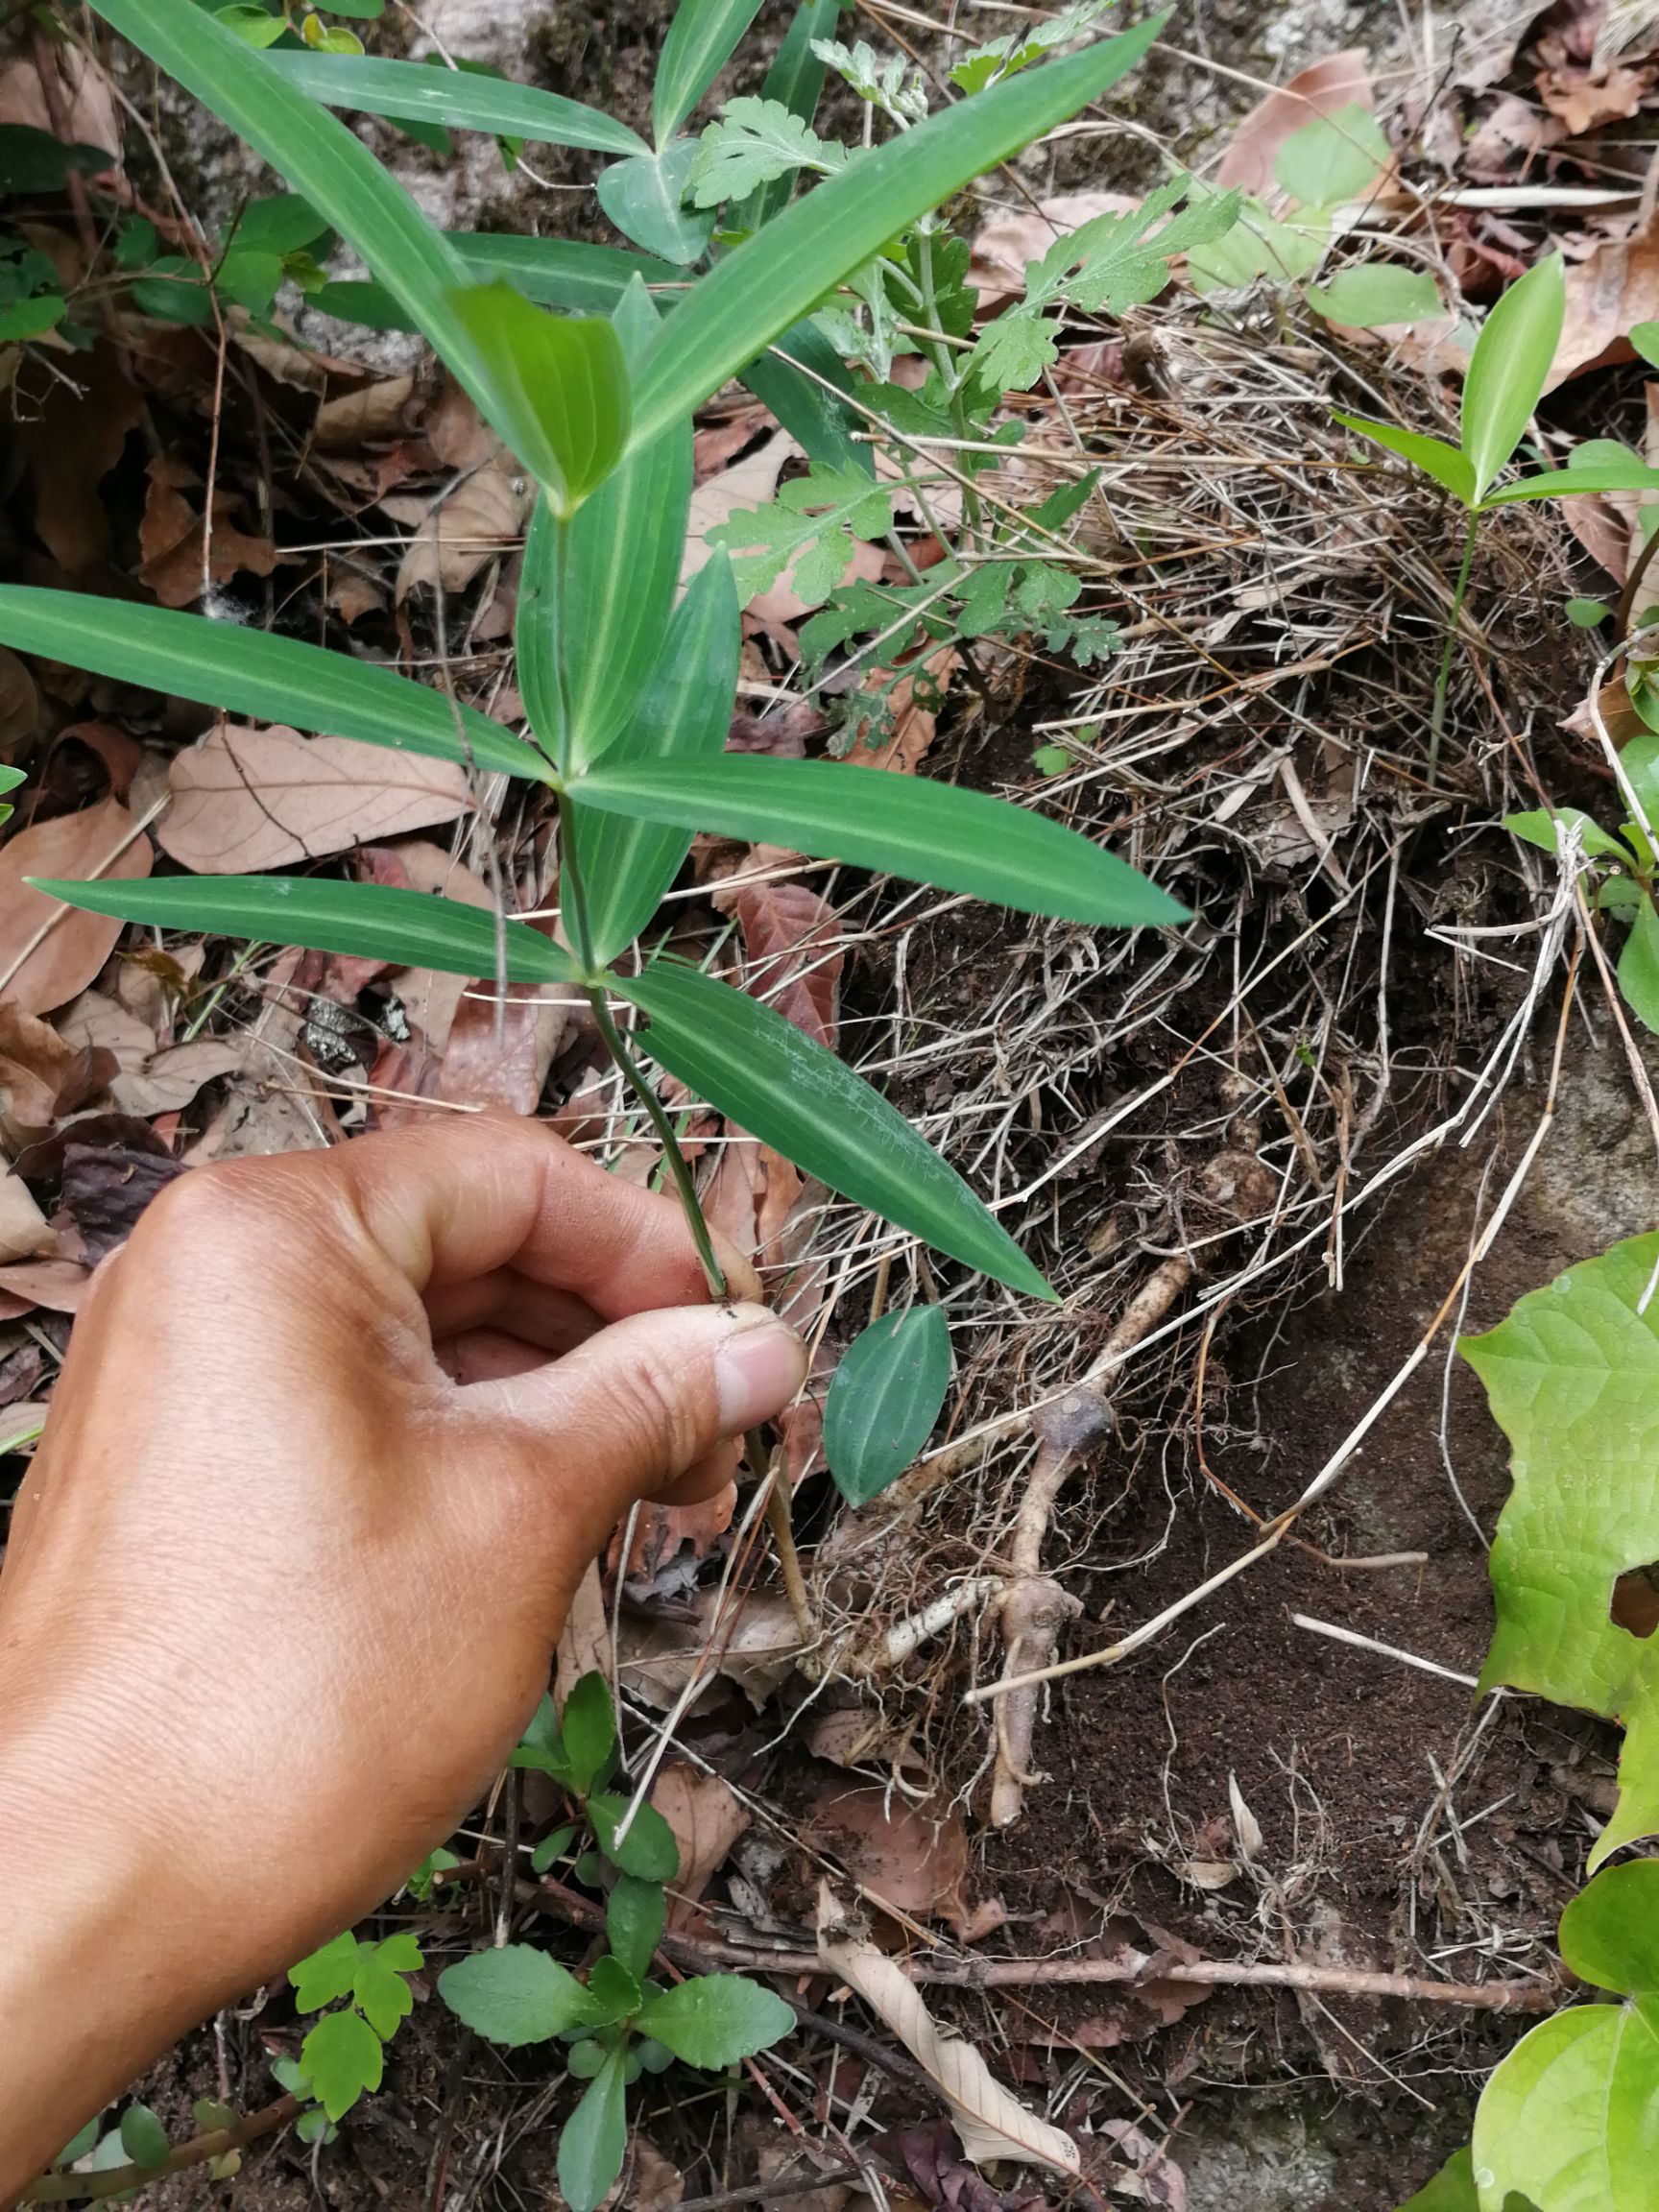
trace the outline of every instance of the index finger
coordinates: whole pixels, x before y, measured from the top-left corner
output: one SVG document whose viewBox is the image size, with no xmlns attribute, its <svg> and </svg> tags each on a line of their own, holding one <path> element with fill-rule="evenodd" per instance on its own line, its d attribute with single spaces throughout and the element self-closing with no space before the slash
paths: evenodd
<svg viewBox="0 0 1659 2212">
<path fill-rule="evenodd" d="M 430 1124 L 357 1139 L 331 1149 L 206 1170 L 251 1185 L 255 1176 L 296 1185 L 287 1201 L 306 1214 L 331 1196 L 362 1235 L 422 1294 L 506 1270 L 529 1281 L 572 1292 L 606 1322 L 661 1307 L 707 1302 L 709 1293 L 688 1225 L 678 1201 L 617 1178 L 538 1123 L 493 1115 L 447 1118 Z M 759 1289 L 748 1262 L 722 1242 L 719 1253 L 735 1297 L 755 1297 Z"/>
</svg>

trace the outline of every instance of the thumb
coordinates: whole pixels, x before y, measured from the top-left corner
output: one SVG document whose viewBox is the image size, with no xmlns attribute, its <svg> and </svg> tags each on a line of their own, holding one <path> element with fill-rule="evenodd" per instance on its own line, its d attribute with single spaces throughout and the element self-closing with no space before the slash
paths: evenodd
<svg viewBox="0 0 1659 2212">
<path fill-rule="evenodd" d="M 774 1416 L 795 1396 L 805 1377 L 808 1355 L 797 1334 L 762 1307 L 744 1305 L 733 1308 L 678 1307 L 644 1312 L 611 1324 L 557 1361 L 496 1385 L 500 1406 L 523 1436 L 535 1479 L 545 1493 L 549 1462 L 567 1475 L 559 1510 L 578 1512 L 594 1547 L 632 1503 L 665 1489 L 719 1444 Z"/>
</svg>

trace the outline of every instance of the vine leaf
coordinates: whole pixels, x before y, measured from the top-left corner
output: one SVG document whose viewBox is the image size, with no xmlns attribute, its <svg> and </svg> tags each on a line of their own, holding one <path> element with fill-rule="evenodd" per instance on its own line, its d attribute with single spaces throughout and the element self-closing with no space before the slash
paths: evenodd
<svg viewBox="0 0 1659 2212">
<path fill-rule="evenodd" d="M 1659 1255 L 1659 1234 L 1624 1240 L 1521 1300 L 1503 1324 L 1461 1346 L 1486 1388 L 1492 1412 L 1513 1445 L 1513 1491 L 1501 1518 L 1491 1559 L 1499 1625 L 1480 1681 L 1483 1691 L 1504 1684 L 1621 1721 L 1625 1729 L 1617 1810 L 1592 1853 L 1592 1868 L 1622 1845 L 1659 1831 L 1659 1647 L 1616 1623 L 1610 1609 L 1619 1576 L 1659 1559 L 1659 1297 L 1643 1307 Z"/>
</svg>

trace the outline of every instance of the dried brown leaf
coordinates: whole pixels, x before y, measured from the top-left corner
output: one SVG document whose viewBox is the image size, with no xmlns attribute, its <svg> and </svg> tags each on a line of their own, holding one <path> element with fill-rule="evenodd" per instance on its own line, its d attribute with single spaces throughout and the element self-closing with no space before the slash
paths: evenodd
<svg viewBox="0 0 1659 2212">
<path fill-rule="evenodd" d="M 231 492 L 216 488 L 213 498 L 213 524 L 204 575 L 204 515 L 186 494 L 202 482 L 188 465 L 158 455 L 149 465 L 149 490 L 139 529 L 140 577 L 164 608 L 189 608 L 203 595 L 205 583 L 222 584 L 244 570 L 260 577 L 270 576 L 278 557 L 270 538 L 246 534 L 232 518 L 239 501 Z"/>
<path fill-rule="evenodd" d="M 98 492 L 103 479 L 122 454 L 128 436 L 143 419 L 144 401 L 128 377 L 116 349 L 101 342 L 88 355 L 76 355 L 72 374 L 55 376 L 38 410 L 25 410 L 12 432 L 29 461 L 34 481 L 34 526 L 55 560 L 72 578 L 91 568 L 108 554 L 110 539 L 108 513 Z"/>
<path fill-rule="evenodd" d="M 410 542 L 399 568 L 396 590 L 399 604 L 416 587 L 431 587 L 440 581 L 446 591 L 458 591 L 469 586 L 489 562 L 523 537 L 534 501 L 534 484 L 505 454 L 481 466 L 447 495 L 433 503 Z"/>
<path fill-rule="evenodd" d="M 678 1873 L 671 1887 L 668 1924 L 671 1929 L 683 1927 L 694 1916 L 692 1910 L 733 1848 L 751 1824 L 751 1815 L 730 1785 L 720 1775 L 705 1773 L 678 1761 L 663 1767 L 652 1790 L 651 1801 L 672 1828 L 680 1853 Z"/>
<path fill-rule="evenodd" d="M 1653 215 L 1643 228 L 1623 239 L 1603 241 L 1588 257 L 1569 266 L 1566 275 L 1566 308 L 1561 337 L 1545 388 L 1547 392 L 1590 369 L 1636 358 L 1626 335 L 1633 325 L 1659 317 L 1659 214 Z"/>
<path fill-rule="evenodd" d="M 316 446 L 325 451 L 347 449 L 397 435 L 404 426 L 407 411 L 415 387 L 413 375 L 404 375 L 373 381 L 320 403 L 311 433 Z"/>
<path fill-rule="evenodd" d="M 508 984 L 504 1002 L 498 999 L 494 983 L 473 983 L 465 988 L 453 1016 L 443 1055 L 437 1095 L 454 1102 L 495 1107 L 528 1117 L 537 1111 L 547 1073 L 565 1035 L 569 1009 L 529 985 Z"/>
<path fill-rule="evenodd" d="M 33 736 L 39 718 L 39 701 L 35 680 L 26 663 L 9 648 L 0 648 L 0 760 L 12 763 Z"/>
<path fill-rule="evenodd" d="M 968 1839 L 960 1812 L 947 1803 L 912 1804 L 878 1786 L 829 1779 L 816 1793 L 803 1831 L 817 1847 L 833 1853 L 871 1899 L 914 1919 L 943 1918 L 960 1928 L 971 1915 L 963 1893 L 969 1867 Z"/>
<path fill-rule="evenodd" d="M 43 1013 L 65 1003 L 90 983 L 113 949 L 125 926 L 118 920 L 69 908 L 30 886 L 25 878 L 136 879 L 150 875 L 153 851 L 127 809 L 111 797 L 95 805 L 21 830 L 0 852 L 0 993 L 30 1013 Z"/>
<path fill-rule="evenodd" d="M 56 1248 L 56 1236 L 27 1186 L 17 1174 L 9 1171 L 0 1177 L 0 1265 L 51 1253 Z"/>
<path fill-rule="evenodd" d="M 255 872 L 344 851 L 365 840 L 387 837 L 453 818 L 469 805 L 468 778 L 460 765 L 338 737 L 308 737 L 281 725 L 261 729 L 221 723 L 198 746 L 178 756 L 170 772 L 175 803 L 157 829 L 158 840 L 169 855 L 199 874 Z"/>
</svg>

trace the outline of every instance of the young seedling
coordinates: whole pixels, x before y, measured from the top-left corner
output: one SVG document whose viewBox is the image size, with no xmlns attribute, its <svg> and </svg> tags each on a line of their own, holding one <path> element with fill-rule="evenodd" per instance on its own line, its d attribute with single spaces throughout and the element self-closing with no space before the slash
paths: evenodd
<svg viewBox="0 0 1659 2212">
<path fill-rule="evenodd" d="M 1335 411 L 1335 420 L 1413 464 L 1457 499 L 1468 517 L 1464 545 L 1431 714 L 1427 782 L 1436 785 L 1453 658 L 1482 517 L 1518 501 L 1581 495 L 1601 492 L 1659 489 L 1659 470 L 1632 457 L 1600 458 L 1499 486 L 1497 480 L 1512 458 L 1546 390 L 1566 313 L 1562 258 L 1553 253 L 1535 265 L 1502 297 L 1485 320 L 1471 357 L 1462 397 L 1458 445 L 1381 421 Z"/>
<path fill-rule="evenodd" d="M 572 1878 L 603 1893 L 608 1947 L 583 1982 L 533 1945 L 510 1944 L 475 1953 L 440 1975 L 439 1995 L 473 2031 L 507 2048 L 558 2039 L 565 2045 L 568 2074 L 588 2085 L 561 2131 L 558 2180 L 569 2212 L 595 2212 L 620 2174 L 626 2147 L 626 2091 L 643 2071 L 661 2073 L 676 2058 L 708 2071 L 723 2070 L 777 2042 L 795 2023 L 790 2007 L 761 1984 L 734 1975 L 699 1976 L 664 1986 L 649 1973 L 666 1923 L 664 1886 L 678 1872 L 678 1848 L 665 1819 L 646 1804 L 626 1823 L 627 1801 L 604 1789 L 616 1761 L 614 1715 L 607 1683 L 596 1671 L 575 1684 L 561 1719 L 544 1697 L 512 1763 L 549 1775 L 568 1796 L 577 1820 L 561 1826 L 538 1847 L 532 1863 L 540 1873 L 565 1855 L 583 1829 L 593 1839 L 576 1853 Z"/>
</svg>

